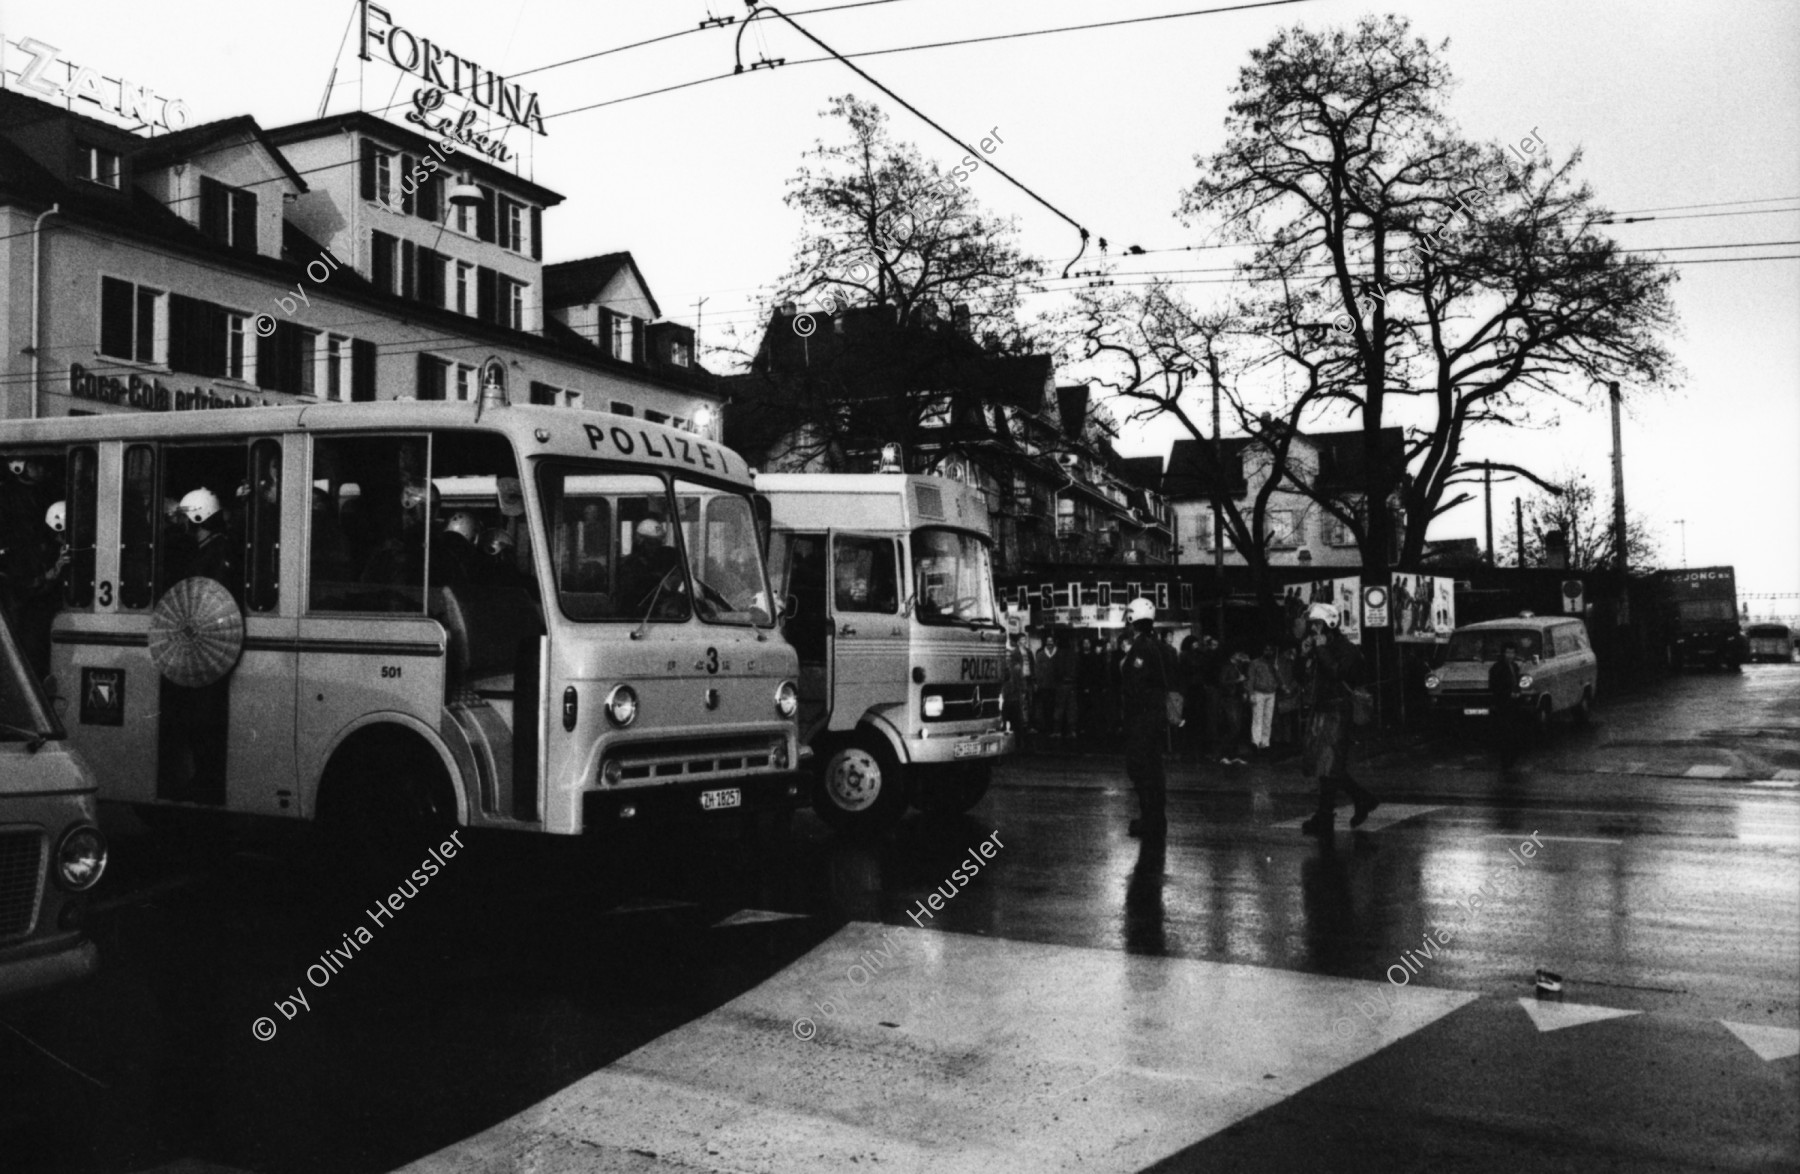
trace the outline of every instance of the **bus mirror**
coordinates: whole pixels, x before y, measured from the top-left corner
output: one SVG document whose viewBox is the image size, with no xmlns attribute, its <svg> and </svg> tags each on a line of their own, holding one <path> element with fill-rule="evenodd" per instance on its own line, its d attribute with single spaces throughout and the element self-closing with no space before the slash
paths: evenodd
<svg viewBox="0 0 1800 1174">
<path fill-rule="evenodd" d="M 778 617 L 784 620 L 796 616 L 799 611 L 799 603 L 796 595 L 789 593 L 778 598 Z"/>
<path fill-rule="evenodd" d="M 521 517 L 525 511 L 519 479 L 515 477 L 497 477 L 496 488 L 501 514 L 508 517 Z"/>
</svg>

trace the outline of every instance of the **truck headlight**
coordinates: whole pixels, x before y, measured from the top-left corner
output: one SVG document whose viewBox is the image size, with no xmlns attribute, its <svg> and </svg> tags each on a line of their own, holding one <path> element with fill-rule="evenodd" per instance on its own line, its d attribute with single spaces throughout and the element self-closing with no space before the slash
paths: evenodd
<svg viewBox="0 0 1800 1174">
<path fill-rule="evenodd" d="M 770 752 L 770 760 L 773 768 L 779 770 L 786 770 L 790 767 L 789 749 L 786 739 L 777 739 L 771 743 Z"/>
<path fill-rule="evenodd" d="M 941 717 L 944 711 L 944 698 L 942 694 L 932 693 L 923 697 L 923 714 L 925 718 L 932 719 Z"/>
<path fill-rule="evenodd" d="M 108 854 L 105 839 L 97 828 L 83 824 L 72 829 L 63 836 L 56 853 L 57 879 L 64 888 L 76 892 L 85 891 L 97 883 L 105 870 Z"/>
<path fill-rule="evenodd" d="M 1519 679 L 1519 688 L 1524 689 L 1532 687 L 1533 679 L 1531 675 L 1527 674 L 1522 674 Z"/>
<path fill-rule="evenodd" d="M 1435 673 L 1427 676 L 1424 683 L 1426 688 L 1430 690 L 1439 688 L 1441 684 L 1440 678 Z"/>
<path fill-rule="evenodd" d="M 783 681 L 778 687 L 775 696 L 775 707 L 779 715 L 785 718 L 793 718 L 797 712 L 798 702 L 796 686 L 790 681 Z"/>
<path fill-rule="evenodd" d="M 608 695 L 604 704 L 604 708 L 609 719 L 614 725 L 621 727 L 630 726 L 638 714 L 639 704 L 637 693 L 628 685 L 621 684 L 615 687 Z"/>
</svg>

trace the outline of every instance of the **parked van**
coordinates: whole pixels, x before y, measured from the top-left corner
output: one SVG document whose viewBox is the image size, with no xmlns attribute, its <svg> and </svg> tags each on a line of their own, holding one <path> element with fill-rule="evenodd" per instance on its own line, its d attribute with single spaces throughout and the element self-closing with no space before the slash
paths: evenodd
<svg viewBox="0 0 1800 1174">
<path fill-rule="evenodd" d="M 822 819 L 843 830 L 872 831 L 897 821 L 909 804 L 930 810 L 965 811 L 985 794 L 994 761 L 1014 751 L 1016 738 L 1001 713 L 1007 666 L 1006 633 L 994 586 L 987 507 L 979 490 L 945 478 L 888 473 L 868 474 L 767 474 L 756 477 L 755 490 L 769 505 L 772 529 L 768 563 L 770 579 L 788 607 L 782 626 L 799 657 L 800 730 L 815 763 L 814 805 Z"/>
<path fill-rule="evenodd" d="M 1427 677 L 1426 686 L 1434 713 L 1482 718 L 1491 714 L 1497 702 L 1489 692 L 1488 673 L 1506 643 L 1514 643 L 1521 672 L 1519 710 L 1532 715 L 1541 729 L 1555 714 L 1567 714 L 1582 724 L 1589 719 L 1597 685 L 1597 662 L 1583 621 L 1572 617 L 1539 617 L 1524 612 L 1518 618 L 1488 621 L 1458 627 L 1450 636 L 1443 664 Z"/>
<path fill-rule="evenodd" d="M 66 741 L 66 734 L 38 681 L 27 666 L 5 608 L 0 606 L 0 1001 L 30 991 L 91 975 L 97 964 L 97 949 L 84 933 L 86 895 L 106 871 L 107 845 L 96 825 L 96 780 Z"/>
</svg>

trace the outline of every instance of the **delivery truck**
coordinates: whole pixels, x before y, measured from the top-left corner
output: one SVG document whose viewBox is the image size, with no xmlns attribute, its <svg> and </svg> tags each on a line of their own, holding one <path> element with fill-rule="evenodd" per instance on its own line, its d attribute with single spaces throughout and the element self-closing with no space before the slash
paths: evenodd
<svg viewBox="0 0 1800 1174">
<path fill-rule="evenodd" d="M 1672 670 L 1679 671 L 1695 665 L 1713 665 L 1736 672 L 1748 657 L 1748 643 L 1739 624 L 1734 568 L 1726 566 L 1658 571 L 1659 598 L 1663 613 L 1667 661 Z"/>
</svg>

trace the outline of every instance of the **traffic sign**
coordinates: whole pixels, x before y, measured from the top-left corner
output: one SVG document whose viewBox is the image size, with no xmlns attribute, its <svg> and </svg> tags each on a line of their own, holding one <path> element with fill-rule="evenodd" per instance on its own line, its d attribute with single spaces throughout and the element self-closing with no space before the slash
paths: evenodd
<svg viewBox="0 0 1800 1174">
<path fill-rule="evenodd" d="M 1369 586 L 1363 590 L 1363 626 L 1371 628 L 1384 628 L 1389 625 L 1388 608 L 1388 589 L 1381 586 Z"/>
</svg>

